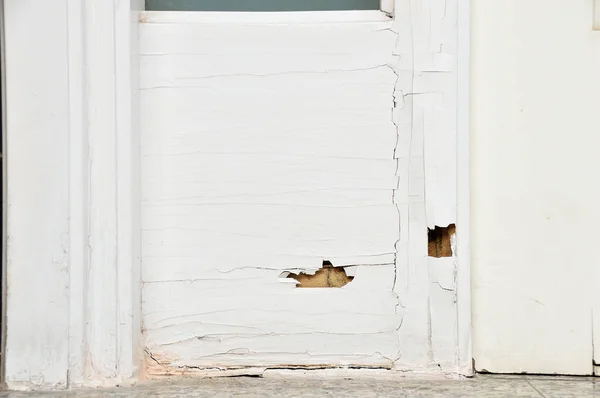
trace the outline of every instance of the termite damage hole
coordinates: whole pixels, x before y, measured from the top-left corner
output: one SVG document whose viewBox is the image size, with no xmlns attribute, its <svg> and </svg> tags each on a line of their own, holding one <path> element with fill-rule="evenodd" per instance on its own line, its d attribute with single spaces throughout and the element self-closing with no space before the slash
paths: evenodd
<svg viewBox="0 0 600 398">
<path fill-rule="evenodd" d="M 455 233 L 455 224 L 451 224 L 446 227 L 435 226 L 432 230 L 428 228 L 428 256 L 437 258 L 448 257 L 452 257 L 453 254 L 451 241 L 452 237 Z"/>
<path fill-rule="evenodd" d="M 347 275 L 346 270 L 342 267 L 334 267 L 330 261 L 324 260 L 321 269 L 317 270 L 315 274 L 300 273 L 298 274 L 289 273 L 286 277 L 294 279 L 299 283 L 295 284 L 297 288 L 339 288 L 344 286 L 351 282 L 355 277 Z"/>
</svg>

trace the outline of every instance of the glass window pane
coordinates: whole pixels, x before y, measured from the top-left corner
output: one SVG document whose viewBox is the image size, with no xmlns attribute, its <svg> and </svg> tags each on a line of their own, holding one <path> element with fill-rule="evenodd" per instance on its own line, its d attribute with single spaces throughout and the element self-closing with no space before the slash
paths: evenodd
<svg viewBox="0 0 600 398">
<path fill-rule="evenodd" d="M 146 10 L 175 11 L 287 11 L 316 11 L 339 10 L 378 10 L 380 6 L 380 0 L 146 0 Z"/>
</svg>

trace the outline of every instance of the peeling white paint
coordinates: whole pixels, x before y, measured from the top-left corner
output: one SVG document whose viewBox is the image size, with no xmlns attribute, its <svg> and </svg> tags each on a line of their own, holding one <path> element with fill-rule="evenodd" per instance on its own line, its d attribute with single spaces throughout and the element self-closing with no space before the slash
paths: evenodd
<svg viewBox="0 0 600 398">
<path fill-rule="evenodd" d="M 338 14 L 308 13 L 257 14 L 255 20 L 246 14 L 204 14 L 144 13 L 141 27 L 143 316 L 150 372 L 162 373 L 216 367 L 356 366 L 435 371 L 457 371 L 456 258 L 432 259 L 427 258 L 427 227 L 456 223 L 456 1 L 397 1 L 394 21 L 368 13 L 341 13 L 352 18 L 345 20 Z M 325 260 L 353 270 L 354 280 L 343 288 L 297 289 L 293 283 L 281 283 L 282 272 L 315 273 Z"/>
<path fill-rule="evenodd" d="M 422 372 L 458 370 L 456 346 L 455 259 L 427 259 L 427 226 L 454 223 L 454 115 L 456 104 L 456 2 L 439 0 L 397 0 L 394 20 L 379 12 L 260 14 L 138 14 L 139 1 L 54 1 L 4 1 L 7 33 L 7 224 L 5 376 L 8 388 L 25 390 L 123 384 L 139 378 L 141 365 L 154 373 L 253 373 L 279 367 L 331 368 L 352 366 Z M 324 259 L 343 267 L 355 278 L 341 289 L 301 289 L 280 280 L 281 273 L 319 270 Z M 143 304 L 140 297 L 140 230 L 144 237 Z M 138 104 L 144 109 L 144 148 L 139 144 Z M 138 69 L 137 21 L 141 20 L 143 65 Z M 142 361 L 142 329 L 148 354 Z M 143 187 L 137 177 L 140 166 L 144 169 Z M 141 227 L 138 217 L 140 199 L 144 216 Z M 470 329 L 462 323 L 461 337 Z"/>
</svg>

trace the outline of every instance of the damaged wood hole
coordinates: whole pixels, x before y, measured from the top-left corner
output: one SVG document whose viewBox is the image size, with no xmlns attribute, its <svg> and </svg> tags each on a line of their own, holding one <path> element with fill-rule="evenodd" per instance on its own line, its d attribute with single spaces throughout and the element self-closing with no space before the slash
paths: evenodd
<svg viewBox="0 0 600 398">
<path fill-rule="evenodd" d="M 354 276 L 348 276 L 344 267 L 335 267 L 330 261 L 324 260 L 321 269 L 317 270 L 314 274 L 310 274 L 301 272 L 299 274 L 287 273 L 286 278 L 290 278 L 297 281 L 296 288 L 339 288 L 344 286 L 351 282 L 354 278 Z"/>
<path fill-rule="evenodd" d="M 455 224 L 451 224 L 446 227 L 435 226 L 433 229 L 428 228 L 428 256 L 437 258 L 448 257 L 452 257 L 453 254 L 452 249 L 452 237 L 455 233 Z"/>
</svg>

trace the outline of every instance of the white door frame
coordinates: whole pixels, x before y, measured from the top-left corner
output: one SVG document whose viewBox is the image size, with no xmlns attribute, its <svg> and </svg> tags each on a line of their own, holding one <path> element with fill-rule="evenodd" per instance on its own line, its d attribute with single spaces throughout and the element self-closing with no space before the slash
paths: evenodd
<svg viewBox="0 0 600 398">
<path fill-rule="evenodd" d="M 136 0 L 64 0 L 49 2 L 42 0 L 4 0 L 7 58 L 7 142 L 13 157 L 7 158 L 8 182 L 7 260 L 4 269 L 8 288 L 3 359 L 5 385 L 12 389 L 57 388 L 81 385 L 110 385 L 138 377 L 141 369 L 139 175 L 139 138 L 137 102 L 138 63 L 137 32 L 140 2 Z M 43 195 L 33 188 L 44 187 Z"/>
<path fill-rule="evenodd" d="M 7 255 L 3 268 L 9 291 L 5 296 L 3 353 L 5 385 L 12 389 L 57 388 L 87 385 L 113 385 L 144 376 L 141 315 L 140 212 L 140 146 L 138 90 L 138 22 L 141 0 L 62 0 L 54 3 L 43 0 L 4 0 L 8 53 L 6 97 L 8 144 L 8 198 Z M 458 81 L 457 144 L 458 158 L 457 271 L 458 367 L 461 374 L 472 375 L 471 354 L 470 254 L 469 243 L 469 1 L 458 1 Z M 48 96 L 54 105 L 47 113 L 31 107 L 23 95 Z M 34 223 L 39 210 L 52 212 L 53 227 L 42 234 Z M 57 135 L 44 149 L 32 145 L 32 136 L 40 133 Z M 29 187 L 44 185 L 50 175 L 55 184 L 41 196 L 32 196 Z M 68 159 L 68 167 L 47 168 L 57 159 Z M 422 0 L 396 0 L 396 10 L 403 2 L 418 3 Z M 68 205 L 54 209 L 47 205 L 66 201 Z M 47 167 L 43 172 L 33 172 L 41 167 Z"/>
</svg>

